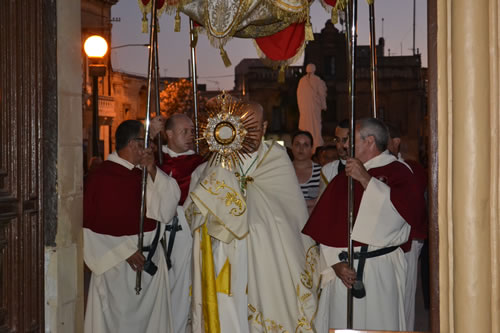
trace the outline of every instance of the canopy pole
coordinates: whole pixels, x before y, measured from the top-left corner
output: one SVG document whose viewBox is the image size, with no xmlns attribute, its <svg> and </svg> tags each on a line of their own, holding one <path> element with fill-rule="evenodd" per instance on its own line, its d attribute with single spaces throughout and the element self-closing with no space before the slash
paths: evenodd
<svg viewBox="0 0 500 333">
<path fill-rule="evenodd" d="M 145 149 L 149 148 L 149 132 L 150 124 L 151 102 L 153 66 L 154 48 L 155 38 L 154 38 L 157 28 L 156 26 L 157 22 L 157 5 L 156 7 L 157 0 L 152 0 L 152 11 L 150 29 L 149 55 L 148 62 L 147 107 L 146 111 L 145 138 L 144 145 Z M 147 179 L 147 172 L 146 168 L 143 168 L 142 176 L 141 203 L 140 221 L 138 241 L 138 250 L 142 252 L 143 247 L 144 233 L 145 205 L 145 199 Z M 138 270 L 136 273 L 136 281 L 135 290 L 137 295 L 139 295 L 141 290 L 142 271 Z"/>
<path fill-rule="evenodd" d="M 159 116 L 161 115 L 160 106 L 160 96 L 159 73 L 159 67 L 158 44 L 158 34 L 157 23 L 156 21 L 154 32 L 154 59 L 153 57 L 154 64 L 153 69 L 154 67 L 155 91 L 155 103 L 156 115 Z M 162 131 L 160 131 L 157 136 L 157 158 L 159 165 L 163 164 L 162 140 L 162 134 L 161 136 Z"/>
<path fill-rule="evenodd" d="M 198 110 L 197 85 L 197 67 L 196 48 L 196 44 L 197 40 L 196 39 L 194 27 L 194 23 L 192 19 L 190 19 L 190 37 L 191 59 L 191 76 L 192 74 L 191 80 L 193 87 L 193 99 L 194 113 L 195 135 L 195 145 L 196 153 L 199 154 L 199 143 L 197 139 L 199 138 Z"/>
<path fill-rule="evenodd" d="M 369 11 L 370 33 L 370 40 L 371 62 L 371 82 L 372 112 L 373 118 L 377 118 L 377 95 L 378 91 L 377 76 L 377 49 L 376 51 L 377 45 L 376 41 L 375 20 L 375 15 L 374 0 L 369 3 Z"/>
<path fill-rule="evenodd" d="M 355 156 L 354 151 L 355 111 L 356 83 L 356 59 L 357 37 L 357 0 L 351 0 L 351 9 L 347 3 L 347 11 L 351 10 L 351 13 L 348 13 L 347 16 L 352 15 L 348 29 L 350 29 L 350 80 L 349 84 L 350 106 L 349 118 L 350 120 L 349 147 L 349 155 L 351 159 Z M 348 182 L 348 260 L 348 264 L 350 269 L 354 268 L 352 233 L 354 222 L 354 183 L 352 177 L 348 177 Z M 353 297 L 350 289 L 347 290 L 347 329 L 353 329 Z"/>
</svg>

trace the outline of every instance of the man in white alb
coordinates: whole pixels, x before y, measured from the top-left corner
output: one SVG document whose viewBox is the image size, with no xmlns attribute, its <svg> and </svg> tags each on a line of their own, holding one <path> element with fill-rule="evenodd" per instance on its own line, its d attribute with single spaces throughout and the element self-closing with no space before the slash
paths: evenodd
<svg viewBox="0 0 500 333">
<path fill-rule="evenodd" d="M 192 121 L 186 114 L 172 114 L 167 120 L 160 116 L 153 119 L 151 123 L 151 136 L 155 137 L 157 133 L 161 132 L 168 142 L 161 147 L 163 155 L 162 163 L 157 166 L 176 181 L 180 189 L 181 193 L 177 209 L 177 214 L 168 226 L 165 235 L 167 262 L 169 266 L 169 278 L 172 303 L 174 304 L 172 312 L 175 333 L 184 333 L 190 331 L 189 324 L 191 299 L 190 295 L 192 262 L 192 238 L 189 226 L 186 221 L 184 211 L 182 206 L 187 198 L 192 172 L 205 160 L 193 151 L 194 135 L 194 125 Z"/>
<path fill-rule="evenodd" d="M 406 243 L 412 226 L 418 219 L 417 203 L 423 199 L 418 190 L 418 185 L 408 167 L 399 161 L 386 150 L 388 141 L 388 132 L 385 124 L 376 119 L 371 118 L 358 121 L 355 134 L 355 158 L 347 158 L 345 171 L 338 174 L 330 183 L 314 209 L 303 231 L 321 244 L 321 252 L 327 264 L 320 268 L 322 276 L 322 292 L 316 325 L 318 330 L 325 331 L 329 328 L 341 329 L 347 327 L 347 288 L 351 289 L 356 281 L 363 281 L 365 294 L 354 299 L 353 329 L 392 330 L 406 330 L 403 301 L 406 277 L 406 261 L 400 246 Z M 355 221 L 352 233 L 354 249 L 354 270 L 350 269 L 347 263 L 348 207 L 348 175 L 354 179 L 354 213 Z"/>
<path fill-rule="evenodd" d="M 156 167 L 151 149 L 144 150 L 145 131 L 141 122 L 134 120 L 126 120 L 116 129 L 116 150 L 86 178 L 84 193 L 84 261 L 92 272 L 85 318 L 85 333 L 104 333 L 173 332 L 167 263 L 161 247 L 158 243 L 167 223 L 173 218 L 180 195 L 180 191 L 175 180 L 164 173 Z M 144 223 L 144 240 L 142 249 L 137 249 L 141 208 L 142 172 L 139 165 L 147 168 L 148 174 L 146 196 L 146 217 Z M 136 271 L 142 271 L 142 277 L 140 295 L 136 294 Z"/>
</svg>

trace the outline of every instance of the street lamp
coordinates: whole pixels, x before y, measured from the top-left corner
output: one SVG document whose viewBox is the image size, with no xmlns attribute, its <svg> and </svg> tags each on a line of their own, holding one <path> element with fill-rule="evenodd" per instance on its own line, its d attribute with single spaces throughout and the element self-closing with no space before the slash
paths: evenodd
<svg viewBox="0 0 500 333">
<path fill-rule="evenodd" d="M 99 136 L 98 129 L 99 129 L 98 96 L 98 78 L 106 75 L 106 66 L 101 63 L 101 59 L 107 54 L 108 46 L 106 41 L 102 36 L 94 35 L 87 38 L 84 44 L 84 49 L 89 59 L 89 74 L 92 78 L 92 101 L 93 109 L 92 132 L 92 156 L 99 156 L 98 144 Z"/>
</svg>

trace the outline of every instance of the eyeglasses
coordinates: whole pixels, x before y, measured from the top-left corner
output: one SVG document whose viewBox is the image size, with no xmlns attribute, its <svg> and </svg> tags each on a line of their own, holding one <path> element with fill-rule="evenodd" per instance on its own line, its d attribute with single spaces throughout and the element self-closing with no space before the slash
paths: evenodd
<svg viewBox="0 0 500 333">
<path fill-rule="evenodd" d="M 136 137 L 138 138 L 134 138 L 133 140 L 139 142 L 140 142 L 143 144 L 140 146 L 144 147 L 145 139 L 144 137 Z M 150 140 L 148 142 L 150 146 L 153 141 L 151 140 Z"/>
<path fill-rule="evenodd" d="M 339 137 L 334 137 L 334 143 L 340 143 L 340 142 L 344 144 L 346 144 L 348 142 L 349 138 L 350 137 L 337 138 Z"/>
</svg>

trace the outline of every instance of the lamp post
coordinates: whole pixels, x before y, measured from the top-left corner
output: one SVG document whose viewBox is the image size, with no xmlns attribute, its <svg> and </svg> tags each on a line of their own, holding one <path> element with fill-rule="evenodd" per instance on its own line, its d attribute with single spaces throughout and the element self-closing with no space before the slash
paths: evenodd
<svg viewBox="0 0 500 333">
<path fill-rule="evenodd" d="M 98 105 L 99 101 L 98 86 L 98 78 L 106 75 L 106 66 L 99 62 L 107 52 L 108 46 L 106 41 L 102 36 L 94 35 L 87 38 L 84 44 L 84 49 L 89 59 L 89 74 L 92 78 L 92 104 L 93 108 L 92 121 L 92 156 L 99 156 L 98 142 L 99 140 L 99 118 Z"/>
</svg>

